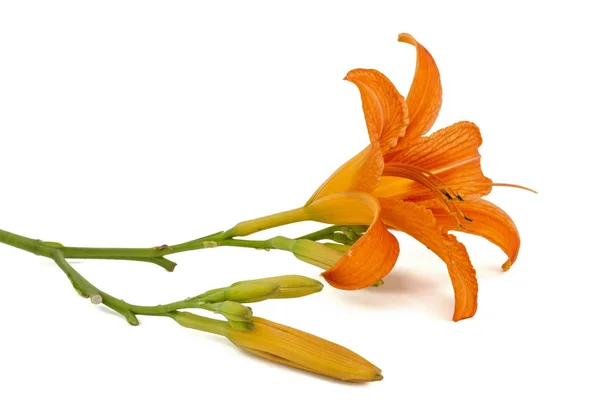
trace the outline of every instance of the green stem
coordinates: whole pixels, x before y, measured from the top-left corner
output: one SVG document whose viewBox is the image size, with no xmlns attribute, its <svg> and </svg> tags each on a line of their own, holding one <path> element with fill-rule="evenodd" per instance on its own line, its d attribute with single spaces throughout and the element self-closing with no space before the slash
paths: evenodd
<svg viewBox="0 0 600 400">
<path fill-rule="evenodd" d="M 84 297 L 91 299 L 92 303 L 97 304 L 103 304 L 124 316 L 131 325 L 138 325 L 139 321 L 134 313 L 131 309 L 131 305 L 100 290 L 93 285 L 74 269 L 66 260 L 60 249 L 55 249 L 51 257 L 67 276 L 78 293 Z"/>
<path fill-rule="evenodd" d="M 65 258 L 131 260 L 149 262 L 159 265 L 169 271 L 172 271 L 177 264 L 164 256 L 177 253 L 221 246 L 244 247 L 260 249 L 270 249 L 275 248 L 267 241 L 257 241 L 232 239 L 236 236 L 246 236 L 267 229 L 296 222 L 302 221 L 307 219 L 304 209 L 300 208 L 248 221 L 242 222 L 225 232 L 220 232 L 190 241 L 171 246 L 159 246 L 152 248 L 104 248 L 82 247 L 60 247 Z M 0 238 L 0 242 L 8 243 Z"/>
<path fill-rule="evenodd" d="M 262 249 L 272 249 L 289 250 L 278 241 L 266 240 L 248 240 L 234 239 L 229 236 L 234 235 L 240 236 L 290 222 L 303 219 L 302 213 L 298 209 L 244 222 L 226 232 L 220 232 L 197 239 L 172 246 L 167 245 L 150 248 L 121 248 L 71 247 L 29 238 L 2 230 L 0 230 L 0 242 L 10 245 L 35 254 L 52 258 L 55 251 L 59 248 L 64 259 L 93 259 L 126 260 L 148 262 L 156 264 L 164 268 L 168 271 L 173 271 L 176 264 L 164 256 L 182 252 L 222 246 Z M 321 240 L 332 240 L 344 244 L 351 244 L 354 242 L 339 232 L 349 229 L 359 233 L 364 232 L 365 227 L 355 226 L 344 226 L 334 225 L 298 238 L 316 241 Z"/>
<path fill-rule="evenodd" d="M 99 289 L 86 279 L 67 262 L 64 250 L 68 249 L 67 254 L 76 254 L 80 252 L 95 257 L 107 258 L 104 254 L 96 252 L 99 249 L 91 249 L 88 254 L 85 248 L 68 248 L 29 238 L 2 230 L 0 230 L 0 242 L 4 243 L 23 250 L 52 259 L 68 278 L 76 291 L 82 296 L 91 300 L 95 304 L 103 304 L 124 316 L 131 325 L 139 325 L 138 315 L 165 316 L 174 316 L 168 314 L 180 309 L 191 308 L 196 308 L 214 311 L 214 307 L 201 301 L 193 300 L 185 300 L 162 305 L 150 306 L 134 305 L 119 299 Z M 122 257 L 124 251 L 131 260 L 135 257 L 130 254 L 143 255 L 149 253 L 154 257 L 158 257 L 153 254 L 160 250 L 151 249 L 108 249 L 112 250 L 119 250 L 114 252 L 113 257 Z M 267 246 L 267 242 L 261 245 Z M 134 250 L 128 254 L 128 250 Z"/>
<path fill-rule="evenodd" d="M 67 258 L 135 260 L 154 263 L 172 272 L 176 264 L 164 256 L 181 252 L 220 246 L 230 246 L 260 249 L 275 249 L 291 251 L 295 240 L 279 236 L 266 240 L 248 240 L 234 239 L 235 236 L 245 236 L 263 230 L 308 219 L 303 209 L 296 209 L 240 223 L 225 232 L 220 232 L 197 239 L 172 246 L 165 245 L 152 248 L 111 248 L 65 247 L 58 243 L 38 240 L 19 235 L 0 229 L 0 242 L 25 251 L 52 259 L 67 276 L 77 292 L 84 297 L 89 298 L 95 304 L 103 304 L 124 316 L 131 325 L 139 325 L 137 315 L 168 316 L 186 320 L 185 314 L 175 313 L 178 309 L 189 308 L 201 308 L 211 310 L 210 306 L 198 301 L 182 301 L 156 306 L 141 306 L 128 303 L 100 290 L 88 281 L 68 263 Z M 337 241 L 343 243 L 349 240 L 351 236 L 362 232 L 360 227 L 332 226 L 302 237 L 311 240 L 331 239 L 336 241 L 336 235 L 340 236 Z M 214 321 L 207 319 L 207 326 L 214 327 Z"/>
<path fill-rule="evenodd" d="M 27 251 L 34 254 L 51 258 L 56 250 L 56 246 L 49 245 L 39 240 L 36 240 L 19 235 L 9 232 L 0 229 L 0 242 L 11 246 L 17 248 Z"/>
</svg>

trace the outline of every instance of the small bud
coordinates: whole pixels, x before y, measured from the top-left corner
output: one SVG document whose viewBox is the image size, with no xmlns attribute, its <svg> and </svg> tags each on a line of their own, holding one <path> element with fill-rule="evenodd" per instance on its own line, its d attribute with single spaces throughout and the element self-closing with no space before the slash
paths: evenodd
<svg viewBox="0 0 600 400">
<path fill-rule="evenodd" d="M 214 309 L 212 306 L 213 311 L 222 315 L 229 321 L 248 321 L 252 316 L 252 310 L 248 307 L 236 302 L 230 301 L 226 301 L 222 303 L 214 304 Z"/>
<path fill-rule="evenodd" d="M 349 239 L 353 241 L 354 241 L 358 240 L 359 236 L 351 229 L 347 227 L 342 227 L 341 230 L 342 233 Z"/>
</svg>

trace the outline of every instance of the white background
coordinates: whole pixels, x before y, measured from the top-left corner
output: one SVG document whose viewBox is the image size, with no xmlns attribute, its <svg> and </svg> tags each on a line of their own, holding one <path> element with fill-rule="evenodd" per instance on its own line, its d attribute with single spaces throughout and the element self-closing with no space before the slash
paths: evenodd
<svg viewBox="0 0 600 400">
<path fill-rule="evenodd" d="M 414 48 L 395 41 L 399 32 L 410 32 L 433 53 L 442 74 L 444 102 L 435 130 L 465 118 L 479 124 L 485 141 L 481 149 L 484 173 L 496 181 L 516 183 L 539 189 L 539 195 L 499 187 L 488 197 L 511 214 L 521 230 L 522 246 L 519 259 L 508 273 L 502 273 L 503 252 L 481 239 L 462 235 L 478 271 L 480 290 L 478 314 L 471 320 L 452 323 L 453 296 L 445 265 L 417 241 L 400 234 L 401 256 L 384 286 L 354 293 L 327 288 L 310 298 L 255 304 L 255 314 L 317 334 L 359 352 L 384 370 L 384 381 L 365 385 L 345 384 L 266 362 L 244 354 L 224 339 L 181 328 L 169 320 L 141 316 L 141 326 L 132 328 L 119 316 L 76 295 L 63 273 L 49 261 L 6 246 L 0 246 L 0 398 L 120 399 L 253 398 L 301 398 L 333 395 L 345 398 L 540 398 L 548 394 L 564 398 L 598 398 L 598 288 L 598 203 L 597 158 L 599 69 L 597 16 L 585 2 L 440 2 L 404 1 L 263 3 L 259 2 L 56 1 L 50 2 L 0 2 L 0 228 L 36 238 L 90 246 L 148 246 L 179 242 L 227 228 L 238 221 L 300 206 L 334 169 L 368 143 L 357 89 L 341 79 L 352 68 L 375 68 L 385 73 L 406 95 L 414 67 Z M 172 256 L 180 265 L 171 275 L 151 264 L 87 260 L 73 265 L 101 289 L 134 303 L 153 304 L 178 300 L 234 281 L 294 272 L 318 278 L 319 271 L 286 253 L 220 248 Z M 277 231 L 290 236 L 314 230 L 320 225 L 306 223 Z"/>
</svg>

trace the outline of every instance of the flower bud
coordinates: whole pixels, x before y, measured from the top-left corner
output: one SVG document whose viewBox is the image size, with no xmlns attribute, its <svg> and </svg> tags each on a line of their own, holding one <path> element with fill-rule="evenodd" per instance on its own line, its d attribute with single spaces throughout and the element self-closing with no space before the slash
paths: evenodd
<svg viewBox="0 0 600 400">
<path fill-rule="evenodd" d="M 270 296 L 278 293 L 279 288 L 276 284 L 268 283 L 247 283 L 249 284 L 236 286 L 232 285 L 228 287 L 220 288 L 211 290 L 193 298 L 195 300 L 210 303 L 218 303 L 226 301 L 232 301 L 240 303 L 247 303 L 261 301 L 271 297 Z"/>
<path fill-rule="evenodd" d="M 168 315 L 182 326 L 224 336 L 228 338 L 233 344 L 250 353 L 268 360 L 296 368 L 344 381 L 359 382 L 377 381 L 382 379 L 381 370 L 371 363 L 357 354 L 346 348 L 305 332 L 261 318 L 255 317 L 246 322 L 230 321 L 229 323 L 204 317 L 188 312 L 172 312 Z"/>
<path fill-rule="evenodd" d="M 226 302 L 214 304 L 214 308 L 210 307 L 216 312 L 224 316 L 227 320 L 232 321 L 248 321 L 252 316 L 252 310 L 248 307 L 236 302 L 230 301 L 224 301 Z"/>
<path fill-rule="evenodd" d="M 346 348 L 321 338 L 296 329 L 257 317 L 253 317 L 254 329 L 250 331 L 229 330 L 224 334 L 230 341 L 242 349 L 255 355 L 272 361 L 344 381 L 359 382 L 377 381 L 382 379 L 381 370 L 362 357 Z"/>
<path fill-rule="evenodd" d="M 280 292 L 280 288 L 277 284 L 271 283 L 255 282 L 257 283 L 251 283 L 235 284 L 226 289 L 224 293 L 226 300 L 244 303 L 256 302 L 271 298 Z"/>
<path fill-rule="evenodd" d="M 321 291 L 323 287 L 322 283 L 316 280 L 300 275 L 282 275 L 284 276 L 279 276 L 239 282 L 233 284 L 232 287 L 237 287 L 238 285 L 251 284 L 273 284 L 278 285 L 280 291 L 268 297 L 272 299 L 293 298 L 300 297 L 312 294 Z"/>
<path fill-rule="evenodd" d="M 294 241 L 291 247 L 291 250 L 298 259 L 326 270 L 336 264 L 342 257 L 345 253 L 336 249 L 323 244 L 306 239 L 299 239 Z"/>
</svg>

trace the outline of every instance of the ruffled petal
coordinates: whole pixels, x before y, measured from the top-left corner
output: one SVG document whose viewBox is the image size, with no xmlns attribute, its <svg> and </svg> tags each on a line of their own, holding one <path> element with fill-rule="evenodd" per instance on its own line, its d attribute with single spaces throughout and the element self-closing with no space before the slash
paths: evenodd
<svg viewBox="0 0 600 400">
<path fill-rule="evenodd" d="M 492 189 L 492 181 L 484 176 L 481 170 L 480 157 L 478 149 L 482 142 L 480 132 L 477 126 L 470 122 L 462 121 L 440 130 L 428 137 L 420 138 L 410 146 L 394 153 L 385 158 L 386 162 L 383 174 L 375 194 L 379 197 L 400 196 L 404 199 L 414 201 L 425 200 L 437 197 L 429 188 L 420 183 L 408 178 L 406 172 L 406 165 L 417 168 L 435 176 L 435 184 L 440 189 L 444 188 L 462 197 L 487 195 Z"/>
<path fill-rule="evenodd" d="M 378 201 L 372 196 L 365 193 L 353 192 L 349 193 L 338 193 L 319 199 L 306 207 L 306 211 L 312 220 L 331 224 L 362 225 L 371 225 L 364 234 L 335 265 L 321 275 L 335 288 L 350 290 L 368 287 L 388 274 L 394 266 L 399 253 L 399 244 L 393 234 L 389 233 L 386 227 L 380 219 L 380 207 Z"/>
<path fill-rule="evenodd" d="M 432 172 L 437 173 L 458 168 L 463 164 L 481 159 L 478 149 L 482 143 L 480 131 L 476 124 L 466 121 L 461 121 L 439 130 L 427 137 L 422 138 L 408 147 L 386 156 L 385 159 L 386 163 L 399 162 L 414 165 Z"/>
<path fill-rule="evenodd" d="M 379 71 L 371 69 L 355 69 L 348 73 L 345 79 L 355 84 L 359 89 L 362 101 L 362 105 L 371 143 L 378 142 L 384 154 L 396 145 L 399 138 L 404 136 L 408 122 L 408 110 L 404 99 L 389 79 Z"/>
<path fill-rule="evenodd" d="M 454 321 L 472 317 L 477 309 L 478 284 L 475 271 L 465 248 L 453 235 L 449 235 L 442 230 L 431 211 L 420 205 L 392 198 L 380 199 L 383 220 L 386 225 L 410 235 L 425 245 L 437 255 L 446 263 L 455 293 L 455 308 L 453 317 Z"/>
<path fill-rule="evenodd" d="M 507 271 L 516 260 L 519 252 L 520 244 L 520 238 L 519 233 L 515 224 L 508 214 L 492 203 L 488 201 L 479 199 L 465 201 L 459 204 L 460 210 L 473 221 L 464 223 L 462 228 L 457 224 L 455 219 L 445 211 L 443 207 L 436 206 L 430 207 L 435 217 L 444 230 L 449 230 L 462 231 L 483 237 L 501 248 L 508 257 L 508 259 L 502 266 L 503 270 Z"/>
<path fill-rule="evenodd" d="M 398 148 L 401 148 L 414 139 L 419 137 L 428 132 L 433 125 L 439 113 L 442 102 L 442 90 L 439 71 L 433 58 L 426 48 L 421 45 L 410 35 L 406 33 L 399 34 L 398 41 L 414 45 L 417 52 L 415 73 L 406 102 L 408 109 L 410 122 L 407 128 L 404 138 L 398 142 Z"/>
</svg>

